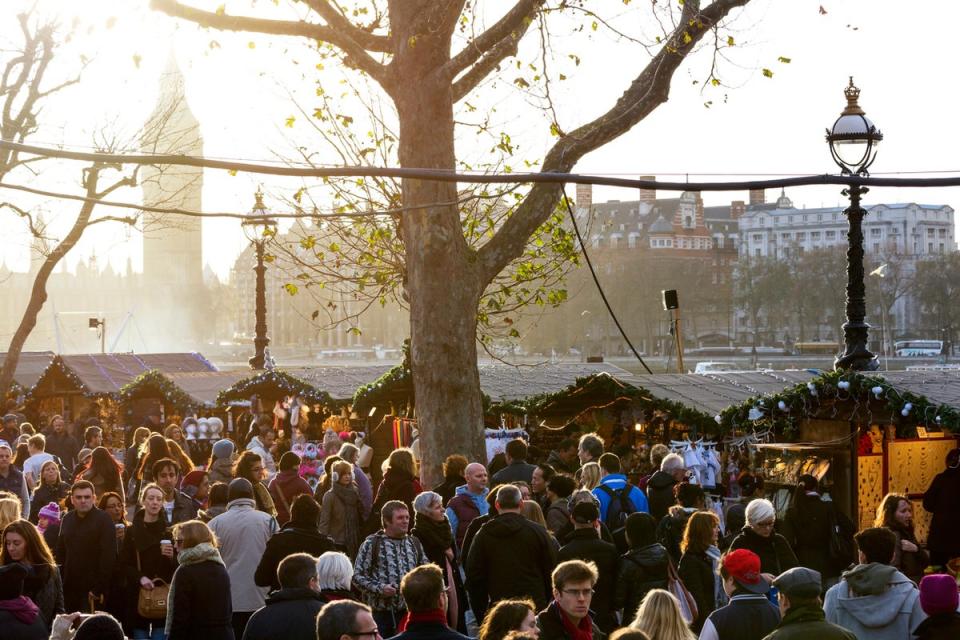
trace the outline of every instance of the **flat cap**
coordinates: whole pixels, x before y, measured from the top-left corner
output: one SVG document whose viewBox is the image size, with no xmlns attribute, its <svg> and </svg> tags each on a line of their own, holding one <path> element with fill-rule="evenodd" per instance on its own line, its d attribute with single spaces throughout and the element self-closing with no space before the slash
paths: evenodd
<svg viewBox="0 0 960 640">
<path fill-rule="evenodd" d="M 822 590 L 822 580 L 820 572 L 804 567 L 796 567 L 782 573 L 774 579 L 773 586 L 778 589 L 789 597 L 808 598 L 818 597 Z"/>
</svg>

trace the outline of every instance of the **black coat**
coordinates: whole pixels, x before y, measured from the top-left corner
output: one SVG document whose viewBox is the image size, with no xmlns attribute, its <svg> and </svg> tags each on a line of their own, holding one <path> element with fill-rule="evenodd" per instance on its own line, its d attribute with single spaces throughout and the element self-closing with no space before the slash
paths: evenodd
<svg viewBox="0 0 960 640">
<path fill-rule="evenodd" d="M 393 637 L 391 640 L 471 640 L 466 636 L 461 634 L 444 624 L 437 622 L 413 622 L 408 624 L 405 631 Z"/>
<path fill-rule="evenodd" d="M 51 485 L 44 483 L 38 484 L 31 497 L 31 505 L 29 517 L 30 522 L 36 525 L 38 523 L 39 511 L 44 507 L 51 502 L 57 503 L 59 505 L 69 492 L 71 486 L 63 481 L 56 485 Z"/>
<path fill-rule="evenodd" d="M 503 599 L 527 597 L 534 601 L 538 609 L 543 608 L 550 599 L 551 590 L 550 575 L 556 563 L 556 551 L 545 528 L 528 520 L 518 513 L 508 512 L 499 515 L 482 526 L 471 544 L 465 566 L 467 590 L 473 610 L 478 620 L 483 620 L 489 605 Z"/>
<path fill-rule="evenodd" d="M 558 562 L 577 559 L 585 561 L 591 561 L 596 564 L 599 576 L 594 588 L 595 592 L 592 601 L 592 608 L 595 613 L 594 622 L 605 632 L 610 632 L 616 628 L 616 621 L 613 616 L 613 606 L 614 589 L 619 560 L 619 554 L 615 545 L 601 540 L 598 533 L 592 528 L 585 528 L 575 530 L 570 541 L 560 549 L 557 558 Z"/>
<path fill-rule="evenodd" d="M 490 482 L 491 488 L 504 484 L 520 481 L 530 484 L 532 480 L 532 476 L 536 466 L 521 460 L 515 460 L 499 471 L 492 475 Z"/>
<path fill-rule="evenodd" d="M 457 487 L 467 484 L 463 476 L 458 476 L 445 478 L 443 483 L 433 488 L 433 491 L 441 496 L 443 506 L 446 507 L 450 499 L 454 497 Z"/>
<path fill-rule="evenodd" d="M 632 621 L 643 598 L 649 591 L 656 588 L 667 589 L 668 567 L 669 557 L 665 548 L 659 542 L 636 549 L 632 549 L 621 557 L 616 583 L 613 608 L 623 610 L 623 620 L 627 622 Z"/>
<path fill-rule="evenodd" d="M 302 552 L 317 557 L 325 552 L 339 550 L 333 539 L 321 533 L 314 528 L 313 530 L 300 526 L 299 523 L 290 522 L 285 525 L 268 540 L 263 554 L 255 572 L 254 579 L 256 585 L 264 587 L 268 586 L 273 590 L 279 589 L 280 585 L 277 576 L 277 569 L 280 561 L 289 555 Z"/>
<path fill-rule="evenodd" d="M 173 608 L 171 629 L 167 640 L 235 640 L 232 622 L 232 605 L 229 576 L 225 567 L 221 564 L 212 560 L 177 567 L 173 577 L 174 599 L 170 604 Z"/>
<path fill-rule="evenodd" d="M 82 519 L 76 511 L 69 512 L 62 519 L 58 544 L 57 557 L 63 560 L 63 580 L 65 607 L 67 611 L 89 611 L 88 592 L 107 594 L 117 557 L 117 538 L 114 522 L 107 513 L 95 507 Z"/>
<path fill-rule="evenodd" d="M 687 522 L 694 511 L 678 507 L 670 511 L 658 524 L 656 532 L 657 542 L 664 546 L 675 565 L 679 564 L 682 553 L 680 547 L 686 527 Z"/>
<path fill-rule="evenodd" d="M 830 538 L 830 511 L 833 507 L 832 503 L 823 502 L 818 495 L 805 495 L 800 497 L 786 513 L 783 522 L 782 534 L 795 552 L 799 565 L 820 572 L 823 577 L 837 577 L 845 567 L 834 567 L 829 560 L 828 553 Z"/>
<path fill-rule="evenodd" d="M 651 515 L 658 521 L 666 515 L 670 506 L 676 503 L 674 492 L 674 486 L 677 484 L 672 475 L 662 471 L 658 471 L 651 476 L 647 486 L 647 495 Z"/>
<path fill-rule="evenodd" d="M 914 635 L 920 640 L 955 640 L 960 637 L 960 613 L 954 612 L 946 614 L 938 614 L 930 617 L 921 622 L 914 631 Z"/>
<path fill-rule="evenodd" d="M 141 577 L 160 579 L 169 585 L 177 565 L 174 557 L 167 558 L 162 555 L 160 541 L 173 539 L 165 520 L 165 513 L 161 510 L 160 519 L 153 523 L 144 523 L 144 512 L 141 508 L 134 516 L 134 520 L 126 530 L 120 553 L 119 562 L 122 568 L 125 589 L 127 618 L 135 628 L 145 628 L 153 622 L 142 618 L 137 614 L 137 602 Z"/>
<path fill-rule="evenodd" d="M 17 620 L 11 612 L 4 610 L 0 610 L 0 629 L 2 629 L 2 636 L 4 640 L 46 640 L 49 636 L 49 631 L 43 621 L 42 617 L 39 615 L 29 624 Z"/>
<path fill-rule="evenodd" d="M 65 429 L 59 436 L 51 430 L 46 436 L 45 447 L 46 452 L 59 458 L 63 466 L 68 469 L 72 469 L 76 462 L 76 457 L 79 453 L 80 447 L 76 439 L 69 435 Z"/>
<path fill-rule="evenodd" d="M 956 469 L 949 469 L 937 475 L 923 496 L 923 508 L 933 514 L 927 541 L 927 546 L 933 556 L 935 562 L 941 562 L 960 555 L 960 509 L 956 508 L 960 500 L 960 468 Z"/>
<path fill-rule="evenodd" d="M 265 606 L 254 612 L 247 624 L 242 640 L 272 640 L 280 638 L 284 640 L 316 640 L 316 619 L 317 615 L 326 602 L 319 593 L 307 588 L 285 588 L 273 592 L 267 597 Z"/>
<path fill-rule="evenodd" d="M 781 534 L 773 533 L 768 537 L 760 536 L 747 525 L 733 541 L 730 547 L 730 551 L 742 548 L 752 551 L 759 556 L 761 563 L 761 572 L 777 576 L 790 569 L 798 566 L 798 560 L 786 539 Z M 828 551 L 825 547 L 824 552 Z"/>
<path fill-rule="evenodd" d="M 678 569 L 679 577 L 693 597 L 697 605 L 698 615 L 691 628 L 698 633 L 701 629 L 706 619 L 716 608 L 715 587 L 715 577 L 712 560 L 706 553 L 698 553 L 689 551 L 682 555 Z"/>
</svg>

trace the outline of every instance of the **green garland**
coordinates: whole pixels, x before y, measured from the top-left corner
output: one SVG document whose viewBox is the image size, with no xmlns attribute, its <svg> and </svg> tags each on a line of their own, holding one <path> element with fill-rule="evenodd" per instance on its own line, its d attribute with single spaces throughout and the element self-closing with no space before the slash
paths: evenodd
<svg viewBox="0 0 960 640">
<path fill-rule="evenodd" d="M 884 378 L 855 372 L 834 371 L 824 373 L 808 381 L 778 393 L 756 396 L 726 409 L 713 418 L 723 433 L 751 429 L 766 428 L 788 440 L 795 439 L 799 434 L 800 423 L 805 419 L 824 417 L 824 412 L 839 402 L 853 402 L 853 414 L 876 421 L 895 423 L 899 437 L 914 437 L 918 425 L 955 433 L 960 432 L 960 411 L 950 406 L 933 403 L 924 396 L 900 390 Z M 884 402 L 882 413 L 870 407 L 871 403 Z"/>
<path fill-rule="evenodd" d="M 199 403 L 190 396 L 157 369 L 152 369 L 138 375 L 130 382 L 122 387 L 119 392 L 119 400 L 123 403 L 128 403 L 137 399 L 159 397 L 167 404 L 171 405 L 179 411 L 193 410 L 199 408 Z"/>
<path fill-rule="evenodd" d="M 285 395 L 297 394 L 301 399 L 310 404 L 321 404 L 327 406 L 333 406 L 334 402 L 328 393 L 299 378 L 279 369 L 271 369 L 262 371 L 240 381 L 219 393 L 216 402 L 218 406 L 226 406 L 230 401 L 247 400 L 252 395 L 264 395 L 263 391 L 271 391 L 276 390 Z"/>
<path fill-rule="evenodd" d="M 371 383 L 359 387 L 353 396 L 353 410 L 362 416 L 367 414 L 374 407 L 380 407 L 386 409 L 389 405 L 414 404 L 415 397 L 412 373 L 405 358 L 403 363 L 396 365 Z"/>
</svg>

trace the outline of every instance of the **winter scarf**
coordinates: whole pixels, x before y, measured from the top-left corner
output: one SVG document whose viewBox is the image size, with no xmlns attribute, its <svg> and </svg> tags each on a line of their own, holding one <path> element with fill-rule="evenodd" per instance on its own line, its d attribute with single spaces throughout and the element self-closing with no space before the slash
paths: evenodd
<svg viewBox="0 0 960 640">
<path fill-rule="evenodd" d="M 573 623 L 562 609 L 558 607 L 558 611 L 564 628 L 570 640 L 592 640 L 593 636 L 592 623 L 590 616 L 588 615 L 581 619 L 577 626 Z"/>
<path fill-rule="evenodd" d="M 193 547 L 180 551 L 177 556 L 179 565 L 181 566 L 196 564 L 207 561 L 212 561 L 225 565 L 218 549 L 209 543 L 201 543 Z M 169 588 L 168 601 L 169 605 L 165 622 L 165 636 L 169 637 L 172 628 L 173 614 L 173 608 L 172 604 L 175 600 L 175 588 L 176 582 L 172 581 Z"/>
<path fill-rule="evenodd" d="M 333 493 L 333 497 L 342 504 L 347 514 L 356 514 L 355 518 L 348 517 L 344 519 L 344 543 L 348 549 L 354 550 L 358 549 L 361 542 L 360 525 L 361 514 L 359 493 L 354 485 L 343 485 L 339 483 L 334 483 L 331 489 Z"/>
<path fill-rule="evenodd" d="M 712 544 L 706 551 L 706 555 L 712 561 L 712 572 L 714 576 L 714 596 L 717 609 L 727 604 L 728 598 L 723 587 L 723 581 L 719 573 L 719 568 L 722 554 L 719 548 Z"/>
<path fill-rule="evenodd" d="M 412 533 L 421 540 L 429 556 L 432 551 L 439 550 L 444 551 L 453 546 L 454 542 L 453 533 L 449 521 L 446 516 L 440 521 L 436 521 L 419 512 L 415 514 L 415 525 Z"/>
<path fill-rule="evenodd" d="M 414 613 L 408 612 L 402 618 L 397 629 L 398 633 L 406 632 L 410 624 L 425 622 L 430 623 L 438 623 L 446 626 L 448 624 L 446 612 L 439 608 L 430 611 Z"/>
<path fill-rule="evenodd" d="M 16 598 L 7 600 L 0 600 L 0 610 L 9 611 L 19 621 L 26 624 L 32 624 L 39 614 L 39 608 L 31 599 L 22 595 Z"/>
</svg>

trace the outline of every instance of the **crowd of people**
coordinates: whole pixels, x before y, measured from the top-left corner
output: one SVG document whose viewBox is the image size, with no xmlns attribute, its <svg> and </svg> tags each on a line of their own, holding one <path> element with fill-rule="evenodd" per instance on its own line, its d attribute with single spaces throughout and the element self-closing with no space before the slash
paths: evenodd
<svg viewBox="0 0 960 640">
<path fill-rule="evenodd" d="M 501 459 L 490 465 L 451 454 L 444 464 L 444 482 L 429 491 L 420 485 L 414 453 L 398 448 L 386 458 L 378 487 L 358 464 L 358 447 L 346 442 L 324 460 L 324 475 L 314 491 L 300 476 L 301 458 L 278 442 L 268 421 L 250 436 L 215 441 L 199 464 L 177 440 L 177 430 L 137 429 L 122 465 L 102 446 L 102 433 L 87 428 L 81 448 L 55 416 L 46 434 L 4 420 L 0 443 L 0 635 L 4 640 L 89 639 L 212 640 L 464 640 L 751 640 L 939 639 L 960 637 L 957 580 L 946 571 L 952 554 L 920 546 L 914 533 L 912 503 L 906 496 L 885 496 L 874 527 L 859 530 L 828 500 L 814 476 L 799 476 L 793 503 L 782 519 L 763 493 L 763 479 L 746 473 L 739 481 L 742 497 L 720 517 L 707 506 L 703 489 L 690 481 L 683 459 L 660 444 L 649 451 L 653 471 L 635 482 L 596 433 L 566 441 L 537 464 L 524 440 L 510 440 Z M 958 496 L 957 454 L 924 500 L 935 515 L 932 537 L 946 538 Z"/>
</svg>

